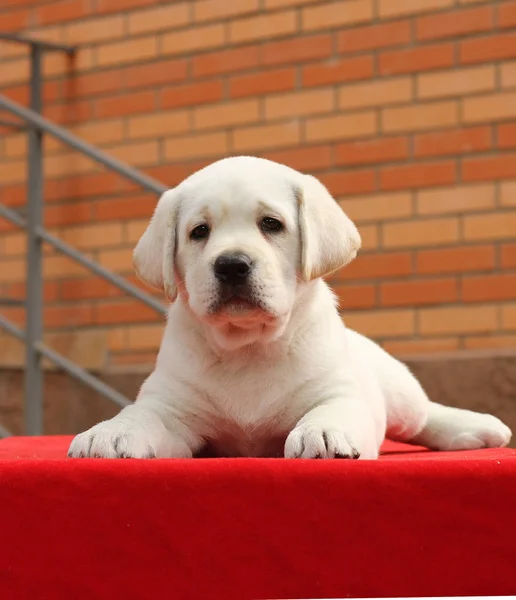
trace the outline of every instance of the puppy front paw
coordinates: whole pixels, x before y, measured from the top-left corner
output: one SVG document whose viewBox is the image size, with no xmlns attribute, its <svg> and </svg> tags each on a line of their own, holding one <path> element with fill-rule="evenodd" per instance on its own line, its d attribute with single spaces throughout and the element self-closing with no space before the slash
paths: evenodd
<svg viewBox="0 0 516 600">
<path fill-rule="evenodd" d="M 180 440 L 173 439 L 162 423 L 155 423 L 151 426 L 143 426 L 132 420 L 120 420 L 115 419 L 100 423 L 89 430 L 76 436 L 72 442 L 68 452 L 68 457 L 73 458 L 139 458 L 192 457 L 191 452 L 187 445 Z"/>
<path fill-rule="evenodd" d="M 287 438 L 285 446 L 285 458 L 317 458 L 322 459 L 335 458 L 356 459 L 360 458 L 361 454 L 360 450 L 354 441 L 352 436 L 340 429 L 333 427 L 326 427 L 322 425 L 306 423 L 298 426 L 291 432 Z"/>
</svg>

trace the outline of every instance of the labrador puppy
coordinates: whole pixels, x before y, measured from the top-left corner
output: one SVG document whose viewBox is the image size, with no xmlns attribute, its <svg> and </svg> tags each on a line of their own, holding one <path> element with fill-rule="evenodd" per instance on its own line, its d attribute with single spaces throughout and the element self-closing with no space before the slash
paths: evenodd
<svg viewBox="0 0 516 600">
<path fill-rule="evenodd" d="M 217 162 L 197 172 L 161 197 L 148 227 L 133 253 L 138 275 L 150 285 L 165 291 L 171 303 L 168 318 L 155 368 L 141 388 L 137 400 L 112 419 L 99 424 L 72 440 L 69 457 L 191 457 L 206 451 L 212 456 L 376 459 L 384 438 L 424 445 L 435 450 L 462 450 L 505 446 L 511 438 L 510 429 L 494 416 L 447 407 L 431 402 L 410 370 L 372 341 L 345 327 L 336 307 L 336 299 L 322 278 L 353 261 L 362 243 L 357 229 L 318 179 L 262 158 L 234 157 Z"/>
</svg>

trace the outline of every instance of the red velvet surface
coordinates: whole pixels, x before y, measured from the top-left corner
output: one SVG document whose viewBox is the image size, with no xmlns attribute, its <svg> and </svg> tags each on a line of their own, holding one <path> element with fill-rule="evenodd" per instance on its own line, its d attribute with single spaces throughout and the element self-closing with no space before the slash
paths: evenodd
<svg viewBox="0 0 516 600">
<path fill-rule="evenodd" d="M 479 595 L 505 595 L 516 594 L 516 451 L 507 449 L 454 453 L 435 453 L 393 444 L 387 445 L 379 461 L 333 461 L 233 459 L 164 460 L 66 460 L 69 438 L 13 438 L 0 442 L 0 597 L 10 600 L 110 599 L 239 600 L 274 598 L 308 598 Z"/>
</svg>

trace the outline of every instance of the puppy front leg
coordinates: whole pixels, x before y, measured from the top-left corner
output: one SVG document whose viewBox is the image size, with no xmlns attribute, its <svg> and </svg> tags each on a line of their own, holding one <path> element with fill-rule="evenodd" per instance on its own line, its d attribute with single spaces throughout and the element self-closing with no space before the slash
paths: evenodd
<svg viewBox="0 0 516 600">
<path fill-rule="evenodd" d="M 354 397 L 344 397 L 327 401 L 306 413 L 300 420 L 287 438 L 285 446 L 285 458 L 330 458 L 371 459 L 377 458 L 379 449 L 376 436 L 374 419 L 363 402 Z"/>
<path fill-rule="evenodd" d="M 68 457 L 79 458 L 93 457 L 98 458 L 191 458 L 193 454 L 201 445 L 202 441 L 186 424 L 180 409 L 182 403 L 177 401 L 186 391 L 173 386 L 174 390 L 154 372 L 143 385 L 135 403 L 126 407 L 112 419 L 100 423 L 85 432 L 78 435 L 73 440 L 68 453 Z"/>
</svg>

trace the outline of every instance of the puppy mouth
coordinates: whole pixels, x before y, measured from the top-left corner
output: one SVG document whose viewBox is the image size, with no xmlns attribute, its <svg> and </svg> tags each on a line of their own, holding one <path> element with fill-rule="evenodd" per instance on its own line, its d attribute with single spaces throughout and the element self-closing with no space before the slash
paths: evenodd
<svg viewBox="0 0 516 600">
<path fill-rule="evenodd" d="M 245 298 L 233 297 L 219 304 L 219 311 L 230 313 L 243 313 L 248 312 L 254 310 L 258 308 L 257 304 Z"/>
<path fill-rule="evenodd" d="M 256 310 L 261 308 L 259 303 L 250 290 L 246 287 L 226 287 L 222 286 L 219 293 L 219 297 L 213 308 L 215 313 L 240 314 Z"/>
<path fill-rule="evenodd" d="M 269 312 L 252 291 L 246 286 L 233 286 L 229 287 L 221 286 L 217 300 L 212 305 L 209 312 L 213 316 L 219 316 L 223 318 L 245 318 L 251 316 L 257 317 L 261 315 L 263 316 Z"/>
</svg>

